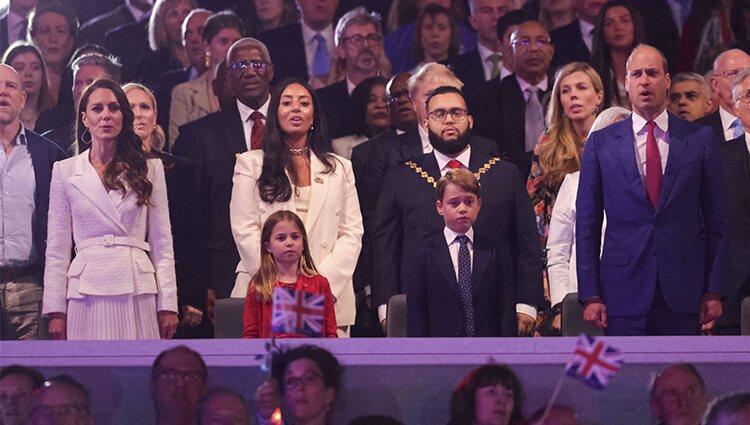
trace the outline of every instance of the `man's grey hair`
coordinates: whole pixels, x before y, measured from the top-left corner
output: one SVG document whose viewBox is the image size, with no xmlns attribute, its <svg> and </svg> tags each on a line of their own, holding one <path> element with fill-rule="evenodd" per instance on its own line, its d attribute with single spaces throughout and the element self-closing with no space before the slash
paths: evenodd
<svg viewBox="0 0 750 425">
<path fill-rule="evenodd" d="M 237 392 L 231 389 L 223 387 L 218 387 L 210 390 L 198 401 L 196 409 L 196 425 L 203 425 L 202 420 L 204 414 L 208 403 L 215 397 L 221 395 L 226 395 L 234 398 L 244 406 L 244 413 L 248 423 L 250 423 L 250 411 L 244 398 Z"/>
<path fill-rule="evenodd" d="M 741 86 L 746 79 L 750 77 L 750 68 L 743 70 L 737 75 L 732 84 L 732 93 L 733 101 L 736 102 L 742 95 L 741 90 Z"/>
<path fill-rule="evenodd" d="M 676 84 L 684 82 L 690 82 L 690 81 L 698 83 L 698 84 L 703 95 L 707 98 L 711 99 L 711 88 L 709 84 L 705 78 L 701 75 L 694 72 L 682 72 L 675 75 L 672 79 L 671 83 L 673 89 Z"/>
<path fill-rule="evenodd" d="M 445 79 L 445 85 L 452 86 L 462 90 L 464 84 L 447 66 L 433 62 L 423 64 L 408 80 L 408 90 L 411 96 L 415 94 L 417 86 L 422 83 L 439 79 Z"/>
<path fill-rule="evenodd" d="M 705 382 L 695 366 L 689 363 L 678 363 L 670 365 L 664 369 L 653 376 L 650 382 L 649 388 L 650 398 L 653 399 L 656 397 L 656 388 L 659 381 L 667 371 L 675 369 L 680 369 L 693 375 L 698 380 L 701 392 L 705 393 L 706 389 Z"/>
<path fill-rule="evenodd" d="M 71 67 L 74 74 L 77 73 L 80 68 L 85 65 L 93 65 L 103 68 L 107 78 L 120 84 L 121 76 L 121 65 L 116 57 L 109 55 L 104 55 L 97 53 L 88 53 L 79 57 L 72 63 Z"/>
<path fill-rule="evenodd" d="M 375 28 L 377 33 L 382 36 L 382 18 L 377 12 L 368 12 L 365 8 L 360 6 L 346 13 L 339 19 L 334 32 L 334 42 L 336 46 L 339 46 L 345 30 L 351 25 L 363 25 L 372 24 Z"/>
<path fill-rule="evenodd" d="M 245 37 L 238 40 L 231 45 L 227 52 L 227 67 L 231 66 L 231 62 L 229 58 L 231 58 L 236 50 L 249 47 L 256 48 L 261 51 L 262 54 L 269 63 L 273 63 L 268 49 L 266 45 L 258 39 L 250 37 Z"/>
<path fill-rule="evenodd" d="M 707 411 L 707 413 L 702 422 L 702 425 L 715 425 L 723 417 L 738 414 L 743 410 L 750 406 L 750 392 L 734 392 L 717 399 L 713 401 Z"/>
</svg>

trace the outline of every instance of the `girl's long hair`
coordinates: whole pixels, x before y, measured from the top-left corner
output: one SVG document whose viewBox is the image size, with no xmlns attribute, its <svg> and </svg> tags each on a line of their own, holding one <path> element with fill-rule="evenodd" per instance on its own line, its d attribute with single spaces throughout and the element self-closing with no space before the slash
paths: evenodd
<svg viewBox="0 0 750 425">
<path fill-rule="evenodd" d="M 561 101 L 561 83 L 564 78 L 576 72 L 584 72 L 590 79 L 594 90 L 598 93 L 603 92 L 603 84 L 596 71 L 589 64 L 582 62 L 574 62 L 566 65 L 558 71 L 553 86 L 549 109 L 546 117 L 548 129 L 546 142 L 539 147 L 539 157 L 543 172 L 543 183 L 546 187 L 555 189 L 559 186 L 566 175 L 579 170 L 583 144 L 583 139 L 586 135 L 577 135 L 572 122 L 565 114 Z M 603 101 L 597 108 L 596 114 L 602 109 Z"/>
<path fill-rule="evenodd" d="M 42 81 L 37 103 L 34 107 L 39 113 L 55 106 L 55 100 L 51 92 L 47 76 L 47 66 L 40 50 L 32 43 L 25 41 L 19 40 L 10 45 L 3 57 L 2 62 L 10 66 L 12 61 L 18 56 L 25 53 L 30 53 L 34 54 L 40 63 L 41 69 Z"/>
<path fill-rule="evenodd" d="M 292 162 L 291 154 L 285 140 L 285 135 L 279 123 L 277 112 L 279 108 L 281 95 L 290 84 L 298 84 L 304 87 L 311 96 L 313 107 L 313 123 L 308 132 L 307 145 L 312 153 L 325 165 L 325 173 L 332 173 L 335 169 L 335 162 L 327 147 L 330 143 L 326 121 L 316 93 L 308 83 L 295 79 L 286 79 L 276 86 L 271 95 L 263 146 L 264 156 L 262 169 L 258 184 L 261 199 L 268 203 L 289 201 L 292 194 L 292 184 L 298 181 L 297 171 Z"/>
<path fill-rule="evenodd" d="M 127 190 L 125 184 L 137 194 L 137 205 L 147 205 L 152 192 L 152 184 L 147 177 L 147 153 L 143 148 L 141 139 L 134 131 L 133 125 L 134 121 L 134 115 L 124 92 L 118 84 L 110 80 L 100 79 L 93 83 L 84 90 L 80 100 L 75 134 L 81 134 L 78 130 L 84 127 L 82 116 L 86 112 L 91 94 L 97 89 L 109 90 L 114 94 L 118 102 L 123 118 L 121 131 L 117 138 L 116 152 L 113 159 L 106 167 L 104 178 L 104 186 L 110 190 Z M 81 141 L 77 141 L 77 146 L 82 146 Z"/>
<path fill-rule="evenodd" d="M 299 230 L 302 237 L 303 245 L 303 251 L 299 263 L 298 272 L 303 275 L 310 277 L 319 274 L 314 264 L 309 248 L 308 239 L 304 225 L 299 217 L 294 212 L 283 210 L 274 213 L 269 216 L 263 225 L 261 235 L 261 258 L 260 267 L 252 279 L 248 291 L 254 290 L 257 298 L 260 302 L 266 302 L 270 303 L 272 301 L 273 293 L 277 280 L 277 269 L 275 261 L 272 254 L 266 248 L 266 244 L 270 242 L 274 227 L 279 223 L 283 221 L 288 221 L 294 223 Z"/>
</svg>

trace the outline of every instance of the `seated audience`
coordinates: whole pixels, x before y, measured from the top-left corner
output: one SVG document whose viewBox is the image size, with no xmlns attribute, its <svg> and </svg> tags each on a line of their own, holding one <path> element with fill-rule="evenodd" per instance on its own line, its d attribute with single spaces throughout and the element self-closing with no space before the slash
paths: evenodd
<svg viewBox="0 0 750 425">
<path fill-rule="evenodd" d="M 20 112 L 20 119 L 26 129 L 34 131 L 38 116 L 44 111 L 54 107 L 54 100 L 47 80 L 46 65 L 39 49 L 31 43 L 20 41 L 10 46 L 3 56 L 2 63 L 9 65 L 15 69 L 21 78 L 23 91 L 27 94 L 24 107 Z"/>
<path fill-rule="evenodd" d="M 571 406 L 555 404 L 551 407 L 547 416 L 545 418 L 546 406 L 541 407 L 537 410 L 529 417 L 528 422 L 531 425 L 582 425 L 582 424 L 575 411 Z"/>
<path fill-rule="evenodd" d="M 184 345 L 180 345 L 161 352 L 154 361 L 151 371 L 151 392 L 156 413 L 156 425 L 191 425 L 195 423 L 197 418 L 196 406 L 207 391 L 208 371 L 200 354 Z"/>
<path fill-rule="evenodd" d="M 34 394 L 41 389 L 44 383 L 44 378 L 42 374 L 35 369 L 18 365 L 11 365 L 3 368 L 0 372 L 0 422 L 4 425 L 26 425 L 29 417 L 31 404 Z"/>
<path fill-rule="evenodd" d="M 552 60 L 551 69 L 555 70 L 571 62 L 577 61 L 588 62 L 591 57 L 594 41 L 594 33 L 596 29 L 597 18 L 602 7 L 606 2 L 602 0 L 573 0 L 573 6 L 577 17 L 568 24 L 550 31 L 551 40 L 556 49 Z M 557 0 L 552 3 L 565 3 Z"/>
<path fill-rule="evenodd" d="M 324 296 L 321 337 L 337 338 L 333 296 L 327 279 L 318 273 L 312 258 L 304 225 L 298 216 L 292 212 L 281 210 L 270 215 L 263 224 L 260 239 L 261 255 L 259 268 L 248 285 L 243 316 L 243 338 L 300 337 L 305 336 L 294 333 L 280 333 L 272 331 L 272 320 L 274 289 L 281 288 Z"/>
<path fill-rule="evenodd" d="M 552 32 L 552 31 L 570 24 L 576 19 L 576 10 L 573 0 L 539 0 L 539 14 L 538 19 L 541 24 L 545 26 L 548 31 Z"/>
<path fill-rule="evenodd" d="M 388 101 L 386 90 L 387 80 L 381 77 L 371 77 L 361 82 L 352 92 L 351 105 L 351 118 L 347 124 L 350 135 L 333 139 L 332 144 L 333 151 L 344 158 L 351 159 L 354 148 L 389 129 L 391 125 L 390 116 L 387 109 Z"/>
<path fill-rule="evenodd" d="M 448 425 L 492 424 L 497 425 L 521 425 L 526 423 L 523 414 L 523 406 L 525 398 L 523 387 L 518 377 L 510 367 L 500 364 L 487 364 L 471 371 L 466 375 L 453 392 L 450 401 L 450 417 Z"/>
<path fill-rule="evenodd" d="M 197 404 L 196 419 L 196 425 L 251 425 L 251 420 L 250 411 L 244 399 L 239 393 L 227 388 L 215 388 L 208 391 Z"/>
<path fill-rule="evenodd" d="M 341 338 L 347 336 L 355 318 L 355 302 L 352 278 L 361 247 L 363 227 L 351 164 L 348 160 L 328 152 L 326 148 L 330 143 L 317 95 L 307 83 L 289 79 L 277 86 L 271 96 L 263 150 L 253 150 L 239 155 L 235 169 L 230 207 L 230 217 L 232 232 L 241 260 L 237 268 L 237 277 L 232 297 L 246 297 L 249 279 L 261 268 L 261 229 L 268 216 L 275 211 L 286 210 L 297 213 L 305 225 L 311 248 L 311 254 L 320 274 L 329 280 L 335 300 L 336 320 Z"/>
<path fill-rule="evenodd" d="M 78 37 L 79 44 L 90 43 L 100 45 L 104 45 L 106 32 L 112 29 L 125 25 L 137 22 L 147 17 L 151 11 L 153 4 L 153 0 L 124 0 L 115 8 L 101 15 L 96 16 L 86 21 L 81 26 Z"/>
<path fill-rule="evenodd" d="M 598 16 L 594 34 L 594 42 L 590 62 L 599 75 L 604 84 L 604 107 L 622 106 L 630 109 L 630 103 L 625 86 L 626 68 L 626 62 L 633 49 L 640 44 L 646 42 L 646 36 L 642 17 L 637 7 L 628 0 L 613 0 L 606 3 L 601 9 Z"/>
<path fill-rule="evenodd" d="M 10 0 L 4 2 L 3 8 L 0 8 L 0 55 L 5 52 L 9 45 L 17 41 L 25 41 L 27 38 L 27 15 L 38 5 L 38 0 Z"/>
<path fill-rule="evenodd" d="M 425 241 L 414 257 L 413 275 L 406 277 L 407 299 L 407 319 L 408 337 L 469 337 L 512 336 L 516 335 L 514 300 L 510 276 L 503 269 L 511 261 L 489 243 L 482 234 L 475 233 L 473 226 L 482 205 L 480 194 L 479 180 L 468 170 L 459 168 L 450 170 L 438 180 L 436 187 L 437 198 L 436 209 L 446 224 L 442 232 Z M 450 96 L 452 88 L 438 88 L 428 98 L 430 119 L 438 121 L 440 114 L 447 125 L 459 121 L 454 118 L 455 109 L 446 109 L 452 104 L 445 97 Z"/>
<path fill-rule="evenodd" d="M 413 73 L 427 63 L 434 62 L 444 62 L 458 55 L 460 48 L 460 40 L 457 25 L 449 10 L 437 4 L 429 4 L 418 15 L 415 24 L 411 48 L 412 59 L 416 66 L 411 72 Z"/>
<path fill-rule="evenodd" d="M 669 96 L 669 112 L 682 118 L 689 121 L 695 121 L 709 114 L 712 107 L 711 92 L 711 88 L 704 77 L 699 74 L 691 72 L 683 72 L 676 75 L 672 78 Z"/>
<path fill-rule="evenodd" d="M 659 372 L 652 380 L 650 388 L 650 401 L 652 413 L 660 421 L 660 425 L 699 425 L 706 409 L 710 398 L 707 392 L 705 384 L 697 369 L 693 365 L 686 363 L 672 365 Z"/>
<path fill-rule="evenodd" d="M 27 425 L 47 425 L 51 423 L 60 423 L 82 425 L 93 425 L 93 419 L 90 408 L 90 397 L 87 389 L 78 381 L 67 375 L 60 375 L 47 380 L 32 400 L 29 418 Z"/>
<path fill-rule="evenodd" d="M 249 35 L 254 37 L 266 31 L 285 26 L 299 21 L 299 12 L 294 0 L 252 0 L 252 5 L 247 8 L 247 14 L 242 16 Z"/>
<path fill-rule="evenodd" d="M 208 65 L 207 70 L 198 78 L 178 85 L 173 89 L 170 108 L 169 137 L 169 147 L 173 146 L 175 141 L 179 135 L 179 127 L 185 124 L 217 111 L 220 107 L 219 100 L 213 90 L 212 83 L 216 75 L 216 68 L 219 62 L 226 59 L 228 50 L 231 45 L 242 37 L 244 30 L 242 22 L 233 12 L 223 11 L 210 16 L 206 21 L 203 32 L 203 39 L 206 44 L 207 60 Z"/>
<path fill-rule="evenodd" d="M 718 54 L 726 50 L 734 40 L 734 35 L 731 30 L 730 19 L 730 12 L 732 5 L 732 1 L 722 0 L 724 1 L 711 0 L 713 1 L 693 1 L 690 10 L 690 14 L 683 28 L 681 35 L 679 50 L 680 52 L 677 67 L 677 71 L 691 71 L 699 73 L 703 73 L 710 69 Z"/>
<path fill-rule="evenodd" d="M 331 423 L 332 405 L 342 388 L 342 377 L 344 369 L 335 356 L 325 349 L 312 345 L 302 345 L 274 355 L 271 378 L 260 385 L 255 393 L 255 401 L 258 408 L 258 421 L 260 425 L 271 425 L 271 414 L 279 407 L 284 409 L 284 423 L 299 425 L 314 425 Z"/>
<path fill-rule="evenodd" d="M 132 81 L 147 81 L 166 71 L 184 68 L 190 65 L 189 57 L 182 42 L 181 29 L 183 22 L 192 9 L 197 7 L 196 0 L 157 0 L 154 4 L 149 20 L 148 31 L 150 51 L 144 53 L 136 66 L 136 73 L 133 77 Z"/>
<path fill-rule="evenodd" d="M 716 399 L 711 405 L 708 412 L 701 425 L 742 425 L 750 423 L 750 392 L 735 392 Z"/>
</svg>

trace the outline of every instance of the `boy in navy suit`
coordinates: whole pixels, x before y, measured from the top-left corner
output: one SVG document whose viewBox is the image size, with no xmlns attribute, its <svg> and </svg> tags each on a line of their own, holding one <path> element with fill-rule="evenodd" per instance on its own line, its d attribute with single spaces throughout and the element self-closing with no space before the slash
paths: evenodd
<svg viewBox="0 0 750 425">
<path fill-rule="evenodd" d="M 502 255 L 479 235 L 475 235 L 473 227 L 482 204 L 479 191 L 479 182 L 473 173 L 465 169 L 457 168 L 448 171 L 436 184 L 437 197 L 436 208 L 446 224 L 443 232 L 434 236 L 415 255 L 417 263 L 412 275 L 407 281 L 407 323 L 408 335 L 413 337 L 502 336 L 515 336 L 516 330 L 514 301 L 511 286 L 502 282 L 513 282 L 503 272 L 501 259 Z"/>
</svg>

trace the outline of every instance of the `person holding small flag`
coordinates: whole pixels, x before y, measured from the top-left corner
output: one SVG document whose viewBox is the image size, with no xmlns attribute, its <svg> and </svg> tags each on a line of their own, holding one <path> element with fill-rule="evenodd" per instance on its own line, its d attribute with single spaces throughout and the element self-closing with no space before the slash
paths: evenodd
<svg viewBox="0 0 750 425">
<path fill-rule="evenodd" d="M 333 297 L 328 280 L 319 274 L 312 259 L 304 226 L 300 218 L 293 212 L 282 210 L 271 214 L 265 222 L 261 234 L 261 257 L 260 266 L 248 286 L 243 317 L 243 338 L 297 337 L 309 335 L 337 338 L 337 331 Z M 293 296 L 280 295 L 278 287 L 294 291 Z M 305 296 L 308 294 L 316 294 L 321 296 Z"/>
</svg>

